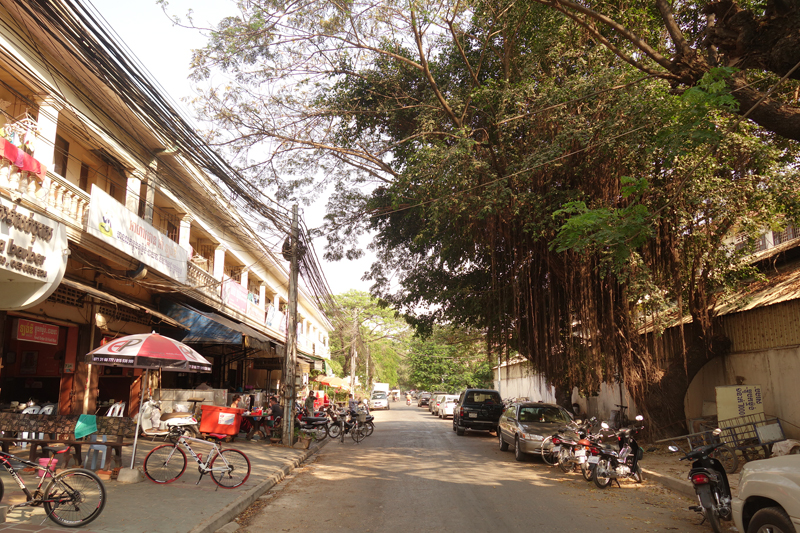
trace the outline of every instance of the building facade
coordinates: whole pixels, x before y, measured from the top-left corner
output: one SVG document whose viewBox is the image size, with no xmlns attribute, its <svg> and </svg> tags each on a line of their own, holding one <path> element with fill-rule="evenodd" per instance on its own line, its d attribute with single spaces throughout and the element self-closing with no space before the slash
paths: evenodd
<svg viewBox="0 0 800 533">
<path fill-rule="evenodd" d="M 186 342 L 213 362 L 213 374 L 198 376 L 164 372 L 159 379 L 163 388 L 194 388 L 201 380 L 216 388 L 278 390 L 286 340 L 288 263 L 265 242 L 276 240 L 277 227 L 267 236 L 242 217 L 226 181 L 232 172 L 197 136 L 117 42 L 79 6 L 57 2 L 20 2 L 0 0 L 0 199 L 0 348 L 0 404 L 33 400 L 39 403 L 58 403 L 60 414 L 94 412 L 99 402 L 129 400 L 128 410 L 136 410 L 140 371 L 84 364 L 84 354 L 114 337 L 154 331 Z M 301 289 L 298 304 L 298 374 L 324 368 L 332 326 L 310 295 Z M 289 211 L 276 205 L 278 216 Z"/>
</svg>

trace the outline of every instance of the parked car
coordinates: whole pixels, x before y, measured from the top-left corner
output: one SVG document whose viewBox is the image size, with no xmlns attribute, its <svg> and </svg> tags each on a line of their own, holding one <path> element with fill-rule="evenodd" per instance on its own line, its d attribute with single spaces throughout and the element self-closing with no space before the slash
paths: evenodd
<svg viewBox="0 0 800 533">
<path fill-rule="evenodd" d="M 466 429 L 496 431 L 499 419 L 503 411 L 503 403 L 498 391 L 486 389 L 466 389 L 460 396 L 457 404 L 454 409 L 453 418 L 453 429 L 459 435 L 464 435 Z"/>
<path fill-rule="evenodd" d="M 437 415 L 439 403 L 443 397 L 446 393 L 442 391 L 433 392 L 429 402 L 429 412 L 434 415 Z"/>
<path fill-rule="evenodd" d="M 444 396 L 444 400 L 440 403 L 438 413 L 439 418 L 444 419 L 448 417 L 453 416 L 454 409 L 460 396 L 448 394 Z"/>
<path fill-rule="evenodd" d="M 738 530 L 743 533 L 762 533 L 767 532 L 796 533 L 800 532 L 800 455 L 795 454 L 748 462 L 741 471 L 738 492 L 732 501 L 733 520 Z"/>
<path fill-rule="evenodd" d="M 417 395 L 418 402 L 418 407 L 427 406 L 429 405 L 429 402 L 431 397 L 431 393 L 429 392 L 423 392 Z"/>
<path fill-rule="evenodd" d="M 370 409 L 390 409 L 388 397 L 386 392 L 382 391 L 376 391 L 372 393 L 370 401 Z"/>
<path fill-rule="evenodd" d="M 533 454 L 542 455 L 542 442 L 549 436 L 556 433 L 558 429 L 569 423 L 571 419 L 568 412 L 558 405 L 535 402 L 512 403 L 499 418 L 497 434 L 501 451 L 507 451 L 510 445 L 514 445 L 515 457 L 518 461 L 522 461 L 526 454 Z"/>
</svg>

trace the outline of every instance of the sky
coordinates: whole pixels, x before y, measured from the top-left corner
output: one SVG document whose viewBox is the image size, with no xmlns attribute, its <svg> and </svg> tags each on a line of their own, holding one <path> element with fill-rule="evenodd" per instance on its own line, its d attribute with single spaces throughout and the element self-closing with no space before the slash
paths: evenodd
<svg viewBox="0 0 800 533">
<path fill-rule="evenodd" d="M 171 98 L 174 106 L 182 110 L 184 115 L 191 119 L 193 115 L 183 99 L 194 96 L 192 84 L 188 79 L 191 50 L 204 46 L 205 38 L 200 32 L 179 27 L 173 24 L 155 0 L 141 0 L 134 2 L 123 2 L 119 0 L 84 0 L 90 2 L 131 52 Z M 368 270 L 375 256 L 369 253 L 359 261 L 326 262 L 323 258 L 325 239 L 316 239 L 314 244 L 317 255 L 322 263 L 323 270 L 333 294 L 341 294 L 352 288 L 368 292 L 370 283 L 361 281 L 364 272 Z M 170 14 L 185 19 L 185 15 L 191 8 L 196 26 L 211 26 L 225 16 L 235 13 L 235 4 L 226 0 L 170 0 L 167 9 Z M 301 214 L 308 228 L 320 227 L 324 213 L 324 200 L 315 205 L 301 209 Z"/>
</svg>

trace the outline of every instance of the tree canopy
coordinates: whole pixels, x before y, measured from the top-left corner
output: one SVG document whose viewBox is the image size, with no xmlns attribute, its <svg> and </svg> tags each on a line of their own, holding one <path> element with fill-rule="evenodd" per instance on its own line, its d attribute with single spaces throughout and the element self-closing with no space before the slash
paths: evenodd
<svg viewBox="0 0 800 533">
<path fill-rule="evenodd" d="M 197 102 L 201 117 L 215 122 L 211 138 L 230 149 L 243 168 L 287 199 L 332 185 L 327 220 L 328 258 L 357 257 L 356 238 L 365 231 L 374 231 L 373 293 L 403 313 L 420 332 L 434 333 L 436 324 L 454 324 L 485 330 L 487 351 L 523 354 L 557 386 L 593 390 L 604 380 L 624 380 L 642 409 L 648 407 L 645 391 L 659 386 L 675 354 L 684 354 L 681 367 L 689 374 L 691 353 L 706 358 L 720 352 L 713 326 L 714 300 L 753 272 L 742 259 L 748 248 L 727 246 L 736 237 L 752 243 L 763 228 L 798 220 L 796 145 L 742 118 L 746 78 L 725 59 L 694 71 L 660 0 L 653 6 L 602 6 L 623 14 L 620 25 L 564 2 L 461 1 L 355 2 L 253 0 L 239 3 L 241 15 L 223 20 L 194 59 L 196 80 L 209 80 L 221 69 L 227 81 L 202 93 Z M 693 338 L 681 337 L 672 353 L 641 334 L 643 328 L 656 333 L 677 319 L 688 313 L 698 327 Z M 683 4 L 678 28 L 700 43 L 698 10 Z M 657 59 L 672 51 L 677 65 Z M 622 32 L 627 23 L 641 38 Z M 661 53 L 646 52 L 645 41 Z"/>
<path fill-rule="evenodd" d="M 467 388 L 493 388 L 492 364 L 488 359 L 485 349 L 485 342 L 480 334 L 459 328 L 437 326 L 430 335 L 424 338 L 417 336 L 411 340 L 407 357 L 408 375 L 404 385 L 409 388 L 420 390 L 457 393 Z"/>
</svg>

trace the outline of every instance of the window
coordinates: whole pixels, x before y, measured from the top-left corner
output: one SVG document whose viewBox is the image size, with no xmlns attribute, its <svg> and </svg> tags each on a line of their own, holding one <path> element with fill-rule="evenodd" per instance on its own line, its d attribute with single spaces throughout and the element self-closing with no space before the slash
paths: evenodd
<svg viewBox="0 0 800 533">
<path fill-rule="evenodd" d="M 519 421 L 524 422 L 565 423 L 569 423 L 569 417 L 559 408 L 547 406 L 540 407 L 524 407 L 520 410 Z"/>
<path fill-rule="evenodd" d="M 498 404 L 502 404 L 501 400 L 499 396 L 496 392 L 480 392 L 474 391 L 470 392 L 465 401 L 468 403 L 477 403 Z"/>
<path fill-rule="evenodd" d="M 503 416 L 510 419 L 516 418 L 516 407 L 509 407 L 511 408 L 507 409 Z"/>
<path fill-rule="evenodd" d="M 82 163 L 81 166 L 79 182 L 79 188 L 84 191 L 88 191 L 89 167 L 86 163 Z"/>
<path fill-rule="evenodd" d="M 69 155 L 69 144 L 65 139 L 58 135 L 56 136 L 54 147 L 54 165 L 53 172 L 63 177 L 66 177 L 67 167 Z"/>
</svg>

